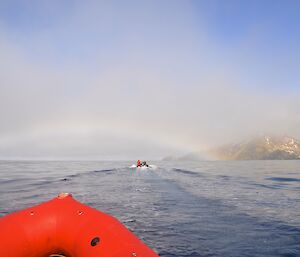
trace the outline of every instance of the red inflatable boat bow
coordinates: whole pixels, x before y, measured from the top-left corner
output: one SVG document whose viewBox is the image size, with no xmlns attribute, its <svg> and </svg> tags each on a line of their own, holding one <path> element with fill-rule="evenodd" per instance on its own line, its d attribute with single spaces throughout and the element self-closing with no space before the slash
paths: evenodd
<svg viewBox="0 0 300 257">
<path fill-rule="evenodd" d="M 0 218 L 0 255 L 4 257 L 47 257 L 55 254 L 70 257 L 158 257 L 158 255 L 148 247 L 116 219 L 106 214 L 89 207 L 77 201 L 68 193 L 62 193 L 57 197 L 49 201 L 33 207 Z"/>
</svg>

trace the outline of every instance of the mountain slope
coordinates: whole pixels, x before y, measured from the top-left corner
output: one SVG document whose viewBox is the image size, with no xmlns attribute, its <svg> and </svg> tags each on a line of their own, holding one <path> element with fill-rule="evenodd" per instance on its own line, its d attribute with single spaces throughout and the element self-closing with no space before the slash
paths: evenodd
<svg viewBox="0 0 300 257">
<path fill-rule="evenodd" d="M 257 138 L 248 141 L 236 144 L 229 144 L 213 150 L 210 153 L 218 159 L 223 160 L 279 160 L 296 159 L 300 159 L 300 141 L 296 139 L 289 137 L 275 137 L 266 136 Z"/>
</svg>

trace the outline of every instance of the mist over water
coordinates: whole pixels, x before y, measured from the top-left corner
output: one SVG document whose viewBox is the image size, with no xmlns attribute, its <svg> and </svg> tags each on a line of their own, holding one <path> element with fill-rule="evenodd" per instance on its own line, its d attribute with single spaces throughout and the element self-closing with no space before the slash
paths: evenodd
<svg viewBox="0 0 300 257">
<path fill-rule="evenodd" d="M 18 1 L 0 1 L 0 159 L 37 159 L 110 160 L 145 158 L 159 159 L 168 155 L 202 151 L 221 144 L 243 139 L 261 133 L 282 134 L 299 137 L 299 51 L 299 29 L 297 25 L 299 5 L 295 2 L 269 4 L 254 0 L 244 5 L 237 1 L 224 2 L 199 1 L 131 1 L 124 3 L 116 1 L 103 2 L 91 1 L 66 3 L 56 2 L 37 2 L 26 5 Z"/>
<path fill-rule="evenodd" d="M 163 257 L 250 256 L 300 256 L 300 201 L 299 197 L 300 183 L 300 166 L 298 161 L 257 161 L 215 162 L 156 162 L 157 169 L 139 170 L 129 168 L 133 162 L 56 162 L 36 161 L 30 162 L 0 161 L 0 178 L 0 216 L 49 200 L 61 192 L 71 192 L 74 197 L 82 202 L 116 217 Z"/>
</svg>

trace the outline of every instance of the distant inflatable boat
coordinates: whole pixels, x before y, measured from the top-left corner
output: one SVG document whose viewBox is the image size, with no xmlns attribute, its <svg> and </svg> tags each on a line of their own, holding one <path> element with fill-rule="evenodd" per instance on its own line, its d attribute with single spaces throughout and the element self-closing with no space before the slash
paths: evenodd
<svg viewBox="0 0 300 257">
<path fill-rule="evenodd" d="M 154 165 L 140 166 L 136 166 L 134 163 L 131 167 L 130 165 L 130 168 L 134 168 L 144 170 L 151 169 L 155 169 L 158 167 Z"/>
<path fill-rule="evenodd" d="M 16 212 L 0 218 L 0 250 L 1 256 L 10 257 L 43 257 L 54 256 L 81 257 L 158 257 L 158 255 L 141 241 L 123 225 L 116 219 L 106 214 L 82 204 L 74 199 L 70 194 L 62 193 L 56 198 L 36 206 L 20 211 Z"/>
</svg>

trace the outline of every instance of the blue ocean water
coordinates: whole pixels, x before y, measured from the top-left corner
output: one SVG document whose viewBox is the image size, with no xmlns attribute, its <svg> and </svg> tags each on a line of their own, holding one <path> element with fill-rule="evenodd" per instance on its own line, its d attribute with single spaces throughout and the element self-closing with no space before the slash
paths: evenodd
<svg viewBox="0 0 300 257">
<path fill-rule="evenodd" d="M 237 256 L 300 256 L 300 161 L 246 161 L 224 162 L 155 162 L 157 169 L 139 170 L 129 168 L 133 162 L 83 162 L 57 161 L 0 161 L 0 216 L 49 200 L 61 192 L 71 192 L 75 198 L 84 203 L 116 217 L 161 256 L 168 257 Z"/>
</svg>

